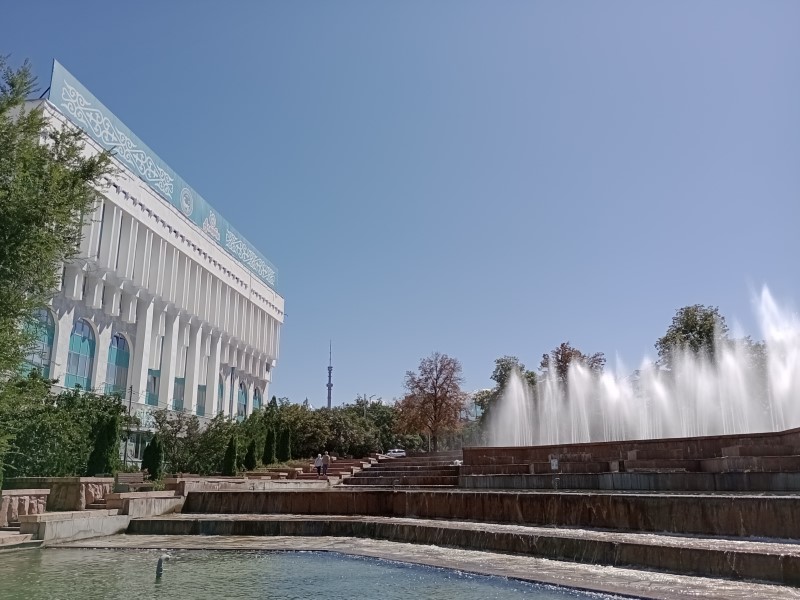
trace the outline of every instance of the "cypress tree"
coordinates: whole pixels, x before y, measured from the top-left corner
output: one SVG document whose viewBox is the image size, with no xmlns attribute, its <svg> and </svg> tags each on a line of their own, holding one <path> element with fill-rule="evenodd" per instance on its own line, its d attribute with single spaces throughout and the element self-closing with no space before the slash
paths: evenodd
<svg viewBox="0 0 800 600">
<path fill-rule="evenodd" d="M 236 436 L 234 434 L 230 439 L 224 456 L 222 470 L 222 474 L 228 476 L 236 475 L 237 467 L 237 456 L 238 452 Z"/>
<path fill-rule="evenodd" d="M 116 470 L 119 458 L 119 438 L 120 420 L 119 415 L 107 415 L 98 425 L 93 448 L 88 460 L 86 470 L 87 477 L 102 474 L 113 474 Z"/>
<path fill-rule="evenodd" d="M 276 450 L 278 462 L 285 462 L 291 459 L 291 438 L 289 428 L 285 428 L 280 431 Z"/>
<path fill-rule="evenodd" d="M 144 451 L 142 461 L 142 470 L 147 470 L 149 479 L 153 481 L 160 479 L 162 474 L 163 464 L 163 448 L 159 436 L 155 435 L 149 442 Z"/>
<path fill-rule="evenodd" d="M 249 445 L 244 459 L 244 467 L 247 471 L 251 471 L 255 469 L 257 464 L 256 453 L 256 444 L 255 440 L 252 440 Z"/>
<path fill-rule="evenodd" d="M 274 427 L 270 427 L 267 431 L 264 449 L 262 458 L 262 462 L 265 466 L 276 463 L 276 439 Z"/>
</svg>

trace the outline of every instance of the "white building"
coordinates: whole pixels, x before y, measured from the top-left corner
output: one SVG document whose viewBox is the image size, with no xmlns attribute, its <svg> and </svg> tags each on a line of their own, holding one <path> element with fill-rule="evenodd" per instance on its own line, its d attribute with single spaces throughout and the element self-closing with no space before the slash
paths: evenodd
<svg viewBox="0 0 800 600">
<path fill-rule="evenodd" d="M 276 292 L 276 272 L 273 266 L 243 237 L 59 64 L 55 62 L 48 97 L 35 102 L 58 127 L 67 122 L 85 132 L 87 151 L 114 150 L 117 172 L 105 180 L 93 213 L 85 217 L 84 234 L 78 258 L 63 266 L 62 286 L 50 306 L 40 314 L 46 325 L 37 350 L 29 358 L 48 377 L 58 379 L 61 386 L 120 393 L 147 427 L 152 408 L 182 410 L 205 419 L 220 413 L 241 418 L 259 408 L 268 396 L 269 385 L 278 354 L 281 325 L 284 319 L 284 299 Z"/>
</svg>

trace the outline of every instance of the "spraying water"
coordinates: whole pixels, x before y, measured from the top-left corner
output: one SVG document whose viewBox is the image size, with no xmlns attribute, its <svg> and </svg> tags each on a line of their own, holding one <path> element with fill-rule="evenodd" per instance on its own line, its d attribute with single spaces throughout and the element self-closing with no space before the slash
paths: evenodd
<svg viewBox="0 0 800 600">
<path fill-rule="evenodd" d="M 760 296 L 757 310 L 766 350 L 766 364 L 760 364 L 746 344 L 729 344 L 716 348 L 714 360 L 687 352 L 680 353 L 675 357 L 671 371 L 661 370 L 646 359 L 634 376 L 608 373 L 598 375 L 579 363 L 571 365 L 565 382 L 559 381 L 554 373 L 538 383 L 535 391 L 516 373 L 512 373 L 504 392 L 493 412 L 489 428 L 489 444 L 497 446 L 521 446 L 778 431 L 800 426 L 800 319 L 778 306 L 765 286 Z"/>
</svg>

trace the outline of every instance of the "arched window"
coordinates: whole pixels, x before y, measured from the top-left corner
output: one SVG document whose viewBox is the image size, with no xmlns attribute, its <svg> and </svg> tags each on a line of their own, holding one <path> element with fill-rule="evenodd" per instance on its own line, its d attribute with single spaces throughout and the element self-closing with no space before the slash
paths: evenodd
<svg viewBox="0 0 800 600">
<path fill-rule="evenodd" d="M 70 388 L 78 386 L 84 389 L 91 389 L 93 363 L 95 352 L 95 334 L 87 321 L 81 319 L 74 324 L 70 338 L 65 381 L 65 387 Z"/>
<path fill-rule="evenodd" d="M 42 377 L 46 379 L 50 377 L 51 358 L 55 334 L 55 323 L 52 314 L 49 310 L 43 308 L 36 312 L 34 320 L 36 322 L 30 325 L 34 328 L 34 342 L 25 360 L 27 367 L 26 372 L 35 369 L 39 371 Z"/>
<path fill-rule="evenodd" d="M 116 334 L 112 337 L 110 344 L 107 367 L 105 394 L 117 394 L 123 397 L 125 396 L 130 356 L 130 350 L 126 340 L 122 335 Z"/>
<path fill-rule="evenodd" d="M 255 387 L 253 393 L 253 405 L 252 410 L 254 411 L 259 410 L 262 406 L 262 395 L 258 387 Z"/>
<path fill-rule="evenodd" d="M 223 414 L 224 410 L 224 380 L 221 374 L 219 378 L 218 389 L 218 412 Z"/>
<path fill-rule="evenodd" d="M 248 396 L 246 387 L 244 383 L 240 381 L 238 391 L 237 414 L 237 419 L 242 420 L 246 417 L 246 408 Z"/>
</svg>

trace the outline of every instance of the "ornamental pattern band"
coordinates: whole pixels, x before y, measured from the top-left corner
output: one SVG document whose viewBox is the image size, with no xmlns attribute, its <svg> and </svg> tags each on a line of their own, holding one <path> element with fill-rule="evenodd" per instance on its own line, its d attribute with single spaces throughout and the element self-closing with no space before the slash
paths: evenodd
<svg viewBox="0 0 800 600">
<path fill-rule="evenodd" d="M 275 271 L 267 265 L 265 261 L 249 248 L 248 245 L 228 228 L 226 235 L 226 247 L 237 257 L 263 279 L 274 286 L 275 282 Z"/>
<path fill-rule="evenodd" d="M 82 94 L 65 80 L 61 98 L 61 105 L 79 122 L 85 124 L 102 143 L 110 146 L 114 146 L 116 151 L 115 156 L 133 168 L 144 180 L 158 188 L 162 192 L 171 198 L 173 191 L 173 178 L 160 167 L 155 162 L 147 153 L 142 150 L 123 132 L 118 130 L 107 116 L 102 113 L 99 109 L 92 107 Z"/>
</svg>

